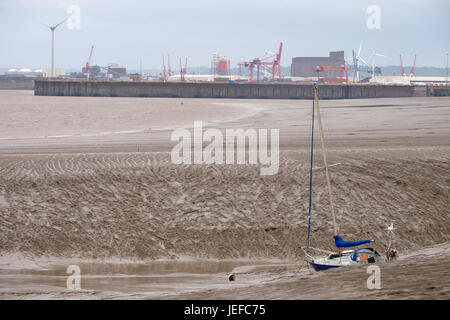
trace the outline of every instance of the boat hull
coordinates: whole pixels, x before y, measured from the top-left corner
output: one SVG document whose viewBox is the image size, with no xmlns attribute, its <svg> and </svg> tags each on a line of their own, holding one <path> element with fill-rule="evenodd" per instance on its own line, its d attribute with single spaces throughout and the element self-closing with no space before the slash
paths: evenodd
<svg viewBox="0 0 450 320">
<path fill-rule="evenodd" d="M 308 256 L 307 262 L 313 267 L 315 271 L 320 271 L 346 266 L 352 266 L 364 264 L 369 264 L 379 262 L 384 262 L 387 260 L 372 248 L 359 248 L 355 250 L 344 251 L 339 254 L 333 253 L 326 257 L 316 257 Z"/>
<path fill-rule="evenodd" d="M 312 266 L 315 271 L 322 271 L 330 269 L 332 269 L 337 268 L 342 266 L 332 265 L 319 264 L 317 263 L 309 262 L 311 266 Z"/>
</svg>

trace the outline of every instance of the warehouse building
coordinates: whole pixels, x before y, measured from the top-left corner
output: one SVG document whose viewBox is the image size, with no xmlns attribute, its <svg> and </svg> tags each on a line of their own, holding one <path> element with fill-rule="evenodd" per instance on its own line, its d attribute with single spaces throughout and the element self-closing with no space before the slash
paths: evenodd
<svg viewBox="0 0 450 320">
<path fill-rule="evenodd" d="M 317 72 L 312 69 L 322 65 L 325 66 L 337 66 L 345 61 L 344 55 L 344 51 L 335 51 L 329 53 L 329 57 L 295 57 L 292 59 L 291 70 L 291 77 L 313 77 L 317 76 Z M 336 76 L 339 74 L 336 72 L 330 72 L 330 77 Z"/>
</svg>

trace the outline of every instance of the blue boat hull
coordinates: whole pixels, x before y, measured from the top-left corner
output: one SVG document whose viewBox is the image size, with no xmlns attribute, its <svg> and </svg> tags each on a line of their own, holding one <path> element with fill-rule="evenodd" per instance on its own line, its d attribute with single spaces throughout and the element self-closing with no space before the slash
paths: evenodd
<svg viewBox="0 0 450 320">
<path fill-rule="evenodd" d="M 322 271 L 326 270 L 340 267 L 341 266 L 337 266 L 327 265 L 319 264 L 311 262 L 309 262 L 316 272 L 317 271 Z"/>
</svg>

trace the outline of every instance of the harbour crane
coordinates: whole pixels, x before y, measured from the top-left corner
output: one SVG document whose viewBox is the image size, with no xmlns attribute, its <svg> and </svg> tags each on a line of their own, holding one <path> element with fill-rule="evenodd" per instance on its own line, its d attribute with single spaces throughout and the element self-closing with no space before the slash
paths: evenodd
<svg viewBox="0 0 450 320">
<path fill-rule="evenodd" d="M 278 53 L 267 52 L 262 59 L 256 58 L 251 61 L 247 62 L 243 62 L 243 65 L 248 68 L 249 68 L 250 72 L 250 81 L 259 81 L 261 72 L 272 79 L 270 80 L 275 80 L 276 76 L 276 70 L 278 67 L 278 78 L 281 78 L 281 57 L 283 45 L 281 41 Z M 253 71 L 256 66 L 257 72 L 256 79 L 254 78 Z M 269 60 L 273 60 L 270 63 Z"/>
<path fill-rule="evenodd" d="M 170 61 L 170 55 L 168 55 L 168 75 L 169 77 L 173 75 L 171 68 Z"/>
<path fill-rule="evenodd" d="M 400 61 L 401 75 L 404 77 L 406 77 L 406 73 L 403 64 L 402 60 L 402 56 L 400 53 Z M 415 55 L 414 58 L 414 62 L 409 74 L 410 77 L 414 76 L 415 72 L 416 60 L 417 55 Z"/>
<path fill-rule="evenodd" d="M 415 74 L 416 59 L 416 55 L 415 54 L 414 61 L 413 65 L 410 71 L 410 77 L 414 76 Z"/>
<path fill-rule="evenodd" d="M 163 70 L 162 71 L 162 78 L 163 82 L 167 82 L 168 79 L 166 69 L 164 58 L 164 55 L 162 55 Z"/>
<path fill-rule="evenodd" d="M 406 75 L 406 73 L 404 69 L 402 60 L 402 56 L 400 53 L 400 62 L 401 74 L 404 78 Z"/>
<path fill-rule="evenodd" d="M 180 79 L 181 81 L 185 81 L 185 77 L 187 70 L 187 58 L 186 58 L 184 67 L 184 69 L 182 65 L 181 56 L 179 60 L 180 64 Z"/>
<path fill-rule="evenodd" d="M 87 79 L 91 78 L 90 77 L 90 64 L 93 52 L 94 46 L 93 44 L 91 47 L 90 53 L 88 59 L 86 63 L 84 72 L 86 75 Z"/>
<path fill-rule="evenodd" d="M 327 66 L 321 65 L 311 69 L 318 73 L 322 73 L 322 77 L 321 78 L 319 77 L 320 81 L 327 83 L 348 83 L 349 81 L 349 76 L 348 78 L 349 71 L 356 71 L 357 69 L 353 67 L 348 67 L 345 60 L 333 64 L 329 66 Z M 330 72 L 338 71 L 340 76 L 336 77 L 330 77 L 328 73 L 328 72 L 332 71 Z"/>
</svg>

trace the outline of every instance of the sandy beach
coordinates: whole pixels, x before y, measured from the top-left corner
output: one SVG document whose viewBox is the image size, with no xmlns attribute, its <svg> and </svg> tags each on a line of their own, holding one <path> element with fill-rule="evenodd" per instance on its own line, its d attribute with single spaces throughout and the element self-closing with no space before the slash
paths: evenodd
<svg viewBox="0 0 450 320">
<path fill-rule="evenodd" d="M 366 289 L 367 272 L 364 267 L 315 273 L 305 267 L 301 248 L 306 240 L 308 198 L 311 101 L 190 99 L 35 97 L 29 91 L 0 91 L 0 298 L 9 299 L 107 299 L 111 298 L 232 299 L 449 299 L 450 281 L 448 263 L 450 243 L 449 198 L 450 174 L 450 99 L 445 97 L 427 98 L 399 98 L 321 101 L 333 193 L 340 232 L 346 238 L 373 238 L 380 251 L 386 244 L 387 226 L 394 222 L 396 246 L 401 257 L 392 264 L 382 265 L 382 289 L 373 291 Z M 174 127 L 191 128 L 194 121 L 202 121 L 209 128 L 280 129 L 280 166 L 276 176 L 260 176 L 258 165 L 179 165 L 171 163 L 170 152 L 175 143 L 169 140 Z M 315 157 L 312 238 L 314 246 L 333 249 L 332 230 L 321 152 L 318 146 Z M 81 292 L 67 290 L 65 268 L 70 264 L 80 264 L 86 275 Z M 226 276 L 231 272 L 237 273 L 237 282 L 229 283 Z"/>
</svg>

